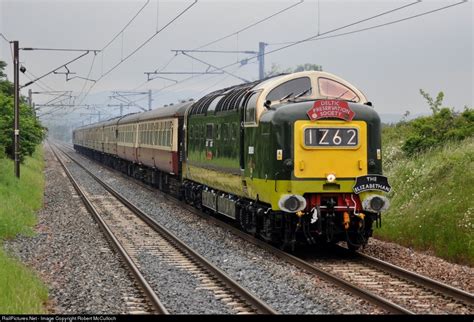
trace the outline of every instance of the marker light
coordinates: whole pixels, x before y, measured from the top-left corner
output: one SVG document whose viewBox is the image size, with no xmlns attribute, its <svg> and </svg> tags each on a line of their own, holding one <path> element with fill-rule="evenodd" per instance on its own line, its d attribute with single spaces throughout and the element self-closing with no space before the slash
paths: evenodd
<svg viewBox="0 0 474 322">
<path fill-rule="evenodd" d="M 327 182 L 331 183 L 335 182 L 336 178 L 335 174 L 329 174 L 327 177 Z"/>
</svg>

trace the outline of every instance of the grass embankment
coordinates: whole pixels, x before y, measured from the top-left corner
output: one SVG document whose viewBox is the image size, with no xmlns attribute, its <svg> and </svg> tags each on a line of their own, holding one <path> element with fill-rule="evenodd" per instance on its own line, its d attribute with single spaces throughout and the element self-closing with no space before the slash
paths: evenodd
<svg viewBox="0 0 474 322">
<path fill-rule="evenodd" d="M 3 240 L 14 237 L 19 234 L 33 235 L 32 228 L 36 222 L 35 211 L 42 207 L 44 187 L 44 177 L 43 173 L 44 163 L 42 147 L 38 147 L 32 157 L 26 158 L 25 163 L 21 165 L 21 177 L 18 181 L 14 175 L 12 161 L 4 158 L 0 160 L 0 314 L 27 314 L 44 313 L 43 305 L 47 299 L 47 289 L 33 273 L 16 260 L 6 255 L 1 244 Z"/>
<path fill-rule="evenodd" d="M 384 174 L 388 176 L 393 189 L 390 194 L 391 200 L 391 207 L 384 215 L 382 228 L 375 231 L 376 236 L 382 239 L 394 241 L 400 244 L 418 249 L 431 251 L 438 256 L 454 262 L 465 264 L 474 265 L 474 137 L 470 137 L 462 141 L 454 142 L 448 142 L 438 147 L 419 154 L 408 157 L 401 149 L 406 133 L 403 126 L 386 127 L 383 132 L 384 144 Z"/>
</svg>

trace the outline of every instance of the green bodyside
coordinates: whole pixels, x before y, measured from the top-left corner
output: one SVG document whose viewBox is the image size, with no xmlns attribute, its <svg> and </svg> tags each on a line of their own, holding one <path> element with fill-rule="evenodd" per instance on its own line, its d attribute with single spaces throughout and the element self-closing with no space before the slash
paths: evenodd
<svg viewBox="0 0 474 322">
<path fill-rule="evenodd" d="M 240 175 L 239 153 L 240 145 L 240 117 L 237 110 L 232 110 L 210 115 L 194 115 L 188 118 L 187 129 L 188 138 L 187 153 L 187 161 L 189 165 L 207 168 Z M 208 126 L 213 126 L 212 135 L 208 135 Z"/>
<path fill-rule="evenodd" d="M 187 159 L 184 173 L 187 178 L 230 193 L 254 199 L 258 197 L 262 201 L 272 204 L 272 208 L 277 208 L 276 204 L 281 194 L 290 193 L 302 194 L 306 192 L 352 192 L 353 180 L 342 183 L 339 190 L 331 190 L 331 187 L 324 187 L 324 178 L 299 179 L 294 177 L 293 171 L 294 147 L 294 122 L 298 120 L 308 120 L 307 111 L 313 106 L 314 101 L 297 103 L 286 103 L 264 112 L 257 127 L 248 127 L 240 128 L 241 120 L 241 110 L 235 110 L 188 116 L 187 131 L 188 135 L 187 152 Z M 354 120 L 364 120 L 367 125 L 368 140 L 367 144 L 369 148 L 367 152 L 368 168 L 368 174 L 382 174 L 381 159 L 377 159 L 377 149 L 381 149 L 380 119 L 372 107 L 364 105 L 348 103 L 355 114 Z M 207 125 L 213 123 L 212 148 L 209 144 L 210 137 L 207 132 Z M 281 160 L 277 160 L 277 149 L 282 149 L 283 155 Z M 241 173 L 241 162 L 243 170 Z"/>
</svg>

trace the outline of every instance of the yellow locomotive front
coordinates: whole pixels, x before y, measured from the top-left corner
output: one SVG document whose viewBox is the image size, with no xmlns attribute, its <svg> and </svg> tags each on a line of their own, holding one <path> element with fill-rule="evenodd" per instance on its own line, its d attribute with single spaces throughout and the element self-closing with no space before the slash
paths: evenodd
<svg viewBox="0 0 474 322">
<path fill-rule="evenodd" d="M 383 192 L 389 190 L 388 182 L 382 175 L 380 127 L 380 119 L 363 94 L 349 83 L 331 74 L 318 71 L 308 71 L 276 76 L 262 81 L 227 88 L 209 94 L 191 106 L 186 115 L 186 158 L 183 164 L 184 197 L 187 202 L 234 219 L 245 231 L 292 249 L 298 240 L 311 244 L 346 240 L 351 248 L 355 249 L 366 243 L 372 232 L 372 223 L 380 218 L 380 214 L 389 204 Z"/>
</svg>

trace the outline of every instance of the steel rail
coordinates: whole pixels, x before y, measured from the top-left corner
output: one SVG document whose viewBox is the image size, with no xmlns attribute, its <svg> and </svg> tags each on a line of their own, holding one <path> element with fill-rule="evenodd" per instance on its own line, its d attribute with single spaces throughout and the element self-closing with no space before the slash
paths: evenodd
<svg viewBox="0 0 474 322">
<path fill-rule="evenodd" d="M 71 160 L 74 162 L 86 172 L 110 193 L 124 204 L 128 208 L 138 216 L 151 227 L 171 243 L 183 250 L 206 268 L 228 287 L 234 291 L 249 304 L 253 306 L 259 314 L 278 314 L 278 312 L 259 299 L 248 290 L 236 282 L 224 272 L 216 266 L 211 263 L 192 249 L 177 237 L 170 231 L 158 223 L 148 215 L 128 200 L 106 183 L 95 175 L 76 160 L 59 148 L 57 148 L 61 151 Z"/>
<path fill-rule="evenodd" d="M 81 198 L 86 207 L 93 216 L 114 248 L 116 249 L 134 276 L 141 288 L 148 298 L 148 299 L 156 313 L 161 314 L 169 314 L 168 310 L 164 306 L 152 288 L 140 272 L 135 264 L 107 225 L 79 185 L 49 142 L 48 143 L 53 153 L 71 182 L 77 192 Z"/>
<path fill-rule="evenodd" d="M 416 273 L 412 272 L 400 267 L 365 254 L 361 253 L 355 253 L 356 256 L 371 265 L 387 272 L 398 276 L 402 278 L 413 282 L 419 285 L 421 285 L 434 291 L 442 293 L 469 305 L 474 305 L 474 295 L 463 290 L 451 286 Z"/>
</svg>

